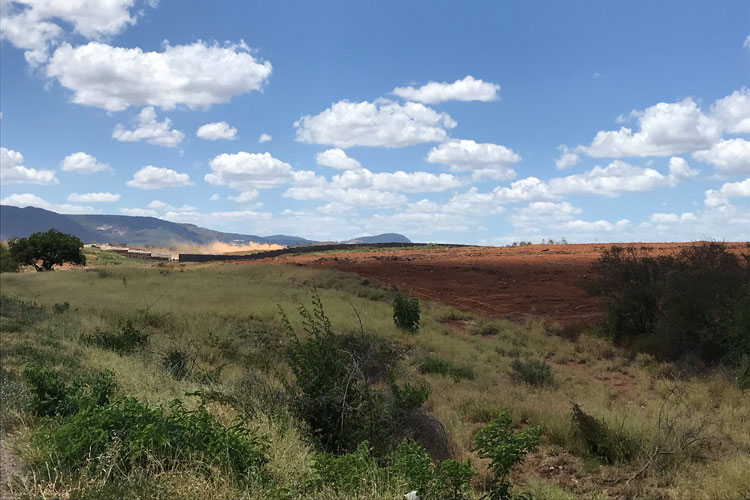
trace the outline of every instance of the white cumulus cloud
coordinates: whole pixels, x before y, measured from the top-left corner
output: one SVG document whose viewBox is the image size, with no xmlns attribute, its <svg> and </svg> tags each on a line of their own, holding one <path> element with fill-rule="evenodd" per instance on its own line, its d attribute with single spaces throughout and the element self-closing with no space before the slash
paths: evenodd
<svg viewBox="0 0 750 500">
<path fill-rule="evenodd" d="M 107 192 L 94 192 L 90 193 L 72 193 L 68 195 L 67 199 L 72 202 L 85 203 L 112 202 L 117 202 L 121 198 L 120 194 L 116 194 Z"/>
<path fill-rule="evenodd" d="M 406 172 L 402 171 L 379 173 L 374 173 L 364 168 L 346 171 L 333 177 L 330 183 L 333 188 L 357 188 L 401 192 L 439 192 L 458 187 L 462 184 L 457 178 L 449 174 L 441 174 L 437 175 L 425 172 Z"/>
<path fill-rule="evenodd" d="M 205 175 L 206 182 L 213 185 L 225 185 L 240 191 L 248 191 L 279 186 L 294 180 L 294 172 L 290 165 L 274 157 L 269 153 L 249 153 L 242 151 L 235 154 L 222 154 L 215 157 L 210 163 L 212 172 Z"/>
<path fill-rule="evenodd" d="M 258 143 L 263 143 L 268 142 L 272 140 L 272 136 L 271 135 L 266 133 L 263 133 L 259 136 Z"/>
<path fill-rule="evenodd" d="M 716 101 L 712 109 L 712 116 L 719 121 L 724 129 L 731 133 L 737 133 L 750 134 L 750 89 L 746 88 L 742 88 L 723 98 Z"/>
<path fill-rule="evenodd" d="M 38 170 L 33 168 L 29 168 L 22 165 L 23 159 L 23 155 L 19 152 L 2 147 L 0 147 L 0 184 L 32 184 L 51 185 L 60 183 L 53 170 Z"/>
<path fill-rule="evenodd" d="M 707 190 L 705 193 L 705 205 L 709 207 L 716 207 L 718 206 L 729 205 L 731 198 L 740 197 L 750 197 L 750 178 L 745 179 L 745 180 L 737 182 L 723 184 L 719 190 Z"/>
<path fill-rule="evenodd" d="M 694 151 L 708 147 L 720 138 L 721 126 L 717 120 L 704 114 L 691 98 L 687 98 L 682 101 L 674 103 L 659 103 L 642 111 L 631 112 L 631 116 L 638 116 L 639 131 L 634 132 L 629 128 L 623 127 L 616 131 L 599 131 L 589 146 L 580 146 L 576 149 L 594 157 L 626 157 L 667 156 Z"/>
<path fill-rule="evenodd" d="M 226 122 L 220 122 L 210 123 L 200 126 L 196 133 L 197 137 L 209 140 L 215 140 L 224 139 L 231 140 L 236 139 L 237 129 L 231 126 Z"/>
<path fill-rule="evenodd" d="M 30 206 L 65 214 L 76 214 L 95 213 L 94 207 L 68 204 L 57 204 L 49 202 L 33 194 L 26 193 L 20 194 L 12 194 L 4 198 L 0 199 L 0 204 L 22 207 Z"/>
<path fill-rule="evenodd" d="M 60 26 L 59 20 L 71 26 L 76 33 L 88 39 L 97 39 L 117 34 L 136 22 L 136 16 L 129 13 L 135 1 L 131 0 L 1 0 L 0 5 L 0 38 L 9 42 L 18 48 L 24 50 L 26 61 L 34 67 L 46 62 L 49 56 L 49 50 L 63 35 L 65 30 Z"/>
<path fill-rule="evenodd" d="M 715 144 L 709 149 L 695 152 L 693 155 L 695 159 L 710 163 L 714 166 L 716 171 L 719 176 L 727 176 L 737 174 L 746 174 L 750 173 L 750 140 L 738 139 L 723 140 Z"/>
<path fill-rule="evenodd" d="M 346 152 L 338 148 L 333 148 L 316 154 L 316 163 L 323 166 L 327 166 L 339 170 L 344 170 L 359 169 L 362 165 L 355 159 L 347 156 Z"/>
<path fill-rule="evenodd" d="M 126 183 L 127 186 L 147 190 L 161 189 L 167 187 L 177 187 L 193 185 L 187 173 L 179 173 L 172 169 L 157 167 L 149 165 L 144 167 L 136 172 L 133 178 Z"/>
<path fill-rule="evenodd" d="M 478 143 L 472 140 L 451 140 L 430 149 L 427 158 L 428 162 L 448 165 L 453 172 L 472 172 L 473 180 L 491 179 L 499 181 L 513 179 L 516 175 L 514 170 L 506 165 L 517 163 L 521 159 L 519 155 L 505 146 L 489 143 Z"/>
<path fill-rule="evenodd" d="M 137 124 L 136 128 L 131 130 L 125 129 L 123 125 L 117 124 L 112 134 L 113 138 L 121 142 L 131 142 L 144 141 L 151 144 L 169 147 L 175 147 L 181 143 L 184 138 L 184 134 L 180 130 L 171 129 L 171 120 L 167 118 L 160 122 L 156 120 L 156 113 L 153 107 L 148 106 L 142 109 L 137 118 Z"/>
<path fill-rule="evenodd" d="M 391 93 L 399 97 L 412 101 L 417 101 L 429 104 L 433 104 L 451 100 L 464 101 L 481 101 L 485 102 L 498 100 L 498 93 L 500 89 L 500 85 L 480 80 L 469 75 L 452 83 L 444 82 L 430 82 L 418 88 L 410 87 L 397 87 Z"/>
<path fill-rule="evenodd" d="M 76 152 L 65 157 L 61 164 L 61 168 L 63 171 L 80 174 L 91 173 L 106 170 L 110 168 L 108 164 L 100 162 L 93 156 L 83 152 Z"/>
<path fill-rule="evenodd" d="M 198 41 L 189 45 L 165 46 L 163 52 L 144 52 L 139 48 L 122 48 L 94 42 L 75 47 L 65 43 L 55 50 L 46 69 L 47 76 L 58 80 L 61 85 L 73 92 L 72 101 L 78 104 L 103 108 L 109 111 L 119 111 L 131 106 L 156 106 L 169 111 L 179 105 L 192 109 L 205 109 L 214 104 L 228 102 L 233 96 L 261 90 L 273 70 L 270 62 L 256 60 L 245 43 L 218 45 Z"/>
<path fill-rule="evenodd" d="M 578 153 L 574 150 L 572 150 L 565 145 L 558 146 L 560 153 L 560 157 L 555 160 L 555 165 L 557 169 L 562 170 L 569 168 L 576 165 L 580 159 Z"/>
<path fill-rule="evenodd" d="M 354 146 L 402 147 L 427 142 L 442 142 L 448 137 L 445 129 L 456 127 L 456 122 L 447 114 L 438 112 L 420 103 L 410 102 L 400 104 L 384 99 L 380 99 L 374 102 L 359 102 L 339 101 L 317 115 L 305 115 L 293 124 L 297 130 L 297 141 L 318 144 L 329 144 L 339 148 L 346 148 Z"/>
</svg>

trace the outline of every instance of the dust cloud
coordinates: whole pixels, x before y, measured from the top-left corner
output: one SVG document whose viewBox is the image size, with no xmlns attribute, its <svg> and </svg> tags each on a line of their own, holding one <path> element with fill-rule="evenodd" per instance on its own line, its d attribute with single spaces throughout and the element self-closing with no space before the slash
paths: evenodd
<svg viewBox="0 0 750 500">
<path fill-rule="evenodd" d="M 210 254 L 251 253 L 265 251 L 276 250 L 285 248 L 285 246 L 276 244 L 266 243 L 258 243 L 252 242 L 240 245 L 216 241 L 208 244 L 180 244 L 172 245 L 168 248 L 157 249 L 155 248 L 150 250 L 155 253 L 168 253 L 175 257 L 180 253 Z"/>
</svg>

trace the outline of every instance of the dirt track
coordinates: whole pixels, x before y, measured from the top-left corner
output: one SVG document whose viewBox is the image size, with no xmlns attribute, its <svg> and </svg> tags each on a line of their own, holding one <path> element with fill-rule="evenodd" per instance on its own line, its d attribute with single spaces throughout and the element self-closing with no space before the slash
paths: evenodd
<svg viewBox="0 0 750 500">
<path fill-rule="evenodd" d="M 268 261 L 354 272 L 388 285 L 395 284 L 404 292 L 423 299 L 437 301 L 492 317 L 518 319 L 532 315 L 539 315 L 567 324 L 589 321 L 600 317 L 603 311 L 601 300 L 586 293 L 585 284 L 595 278 L 591 268 L 603 249 L 609 246 L 603 244 L 535 245 L 520 247 L 468 247 L 362 252 L 343 252 L 277 257 Z M 692 243 L 672 243 L 646 244 L 636 243 L 638 247 L 644 246 L 652 249 L 652 255 L 676 253 Z M 729 247 L 735 252 L 746 251 L 744 243 L 729 243 Z"/>
</svg>

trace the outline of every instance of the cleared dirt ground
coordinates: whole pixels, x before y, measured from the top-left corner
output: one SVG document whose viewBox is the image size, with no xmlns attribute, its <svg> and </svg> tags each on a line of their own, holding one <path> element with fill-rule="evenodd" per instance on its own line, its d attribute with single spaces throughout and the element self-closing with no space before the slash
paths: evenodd
<svg viewBox="0 0 750 500">
<path fill-rule="evenodd" d="M 597 319 L 603 312 L 601 299 L 587 295 L 585 285 L 595 279 L 591 266 L 609 244 L 570 244 L 566 245 L 534 245 L 519 247 L 466 247 L 402 250 L 388 250 L 373 252 L 341 252 L 277 257 L 264 262 L 284 263 L 354 272 L 388 285 L 394 284 L 404 293 L 424 299 L 437 301 L 492 317 L 515 319 L 538 315 L 566 324 L 580 323 Z M 634 243 L 626 246 L 646 247 L 655 255 L 673 254 L 695 243 Z M 745 243 L 727 243 L 733 252 L 750 252 Z"/>
</svg>

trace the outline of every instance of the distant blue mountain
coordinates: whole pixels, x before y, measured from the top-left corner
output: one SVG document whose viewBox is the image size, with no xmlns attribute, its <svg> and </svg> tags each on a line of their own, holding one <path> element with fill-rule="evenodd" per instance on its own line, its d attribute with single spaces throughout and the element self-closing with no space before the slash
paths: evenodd
<svg viewBox="0 0 750 500">
<path fill-rule="evenodd" d="M 176 223 L 152 217 L 142 217 L 119 215 L 94 215 L 62 214 L 34 207 L 19 208 L 14 206 L 0 205 L 0 240 L 4 241 L 17 237 L 26 237 L 33 233 L 54 228 L 62 232 L 75 235 L 86 243 L 93 242 L 114 242 L 137 246 L 167 247 L 184 243 L 201 244 L 220 242 L 240 244 L 252 242 L 277 244 L 287 246 L 312 244 L 317 242 L 303 238 L 285 235 L 262 236 L 220 232 L 190 224 Z M 370 243 L 411 242 L 408 238 L 398 234 L 391 233 L 382 235 L 363 237 L 345 243 Z"/>
</svg>

